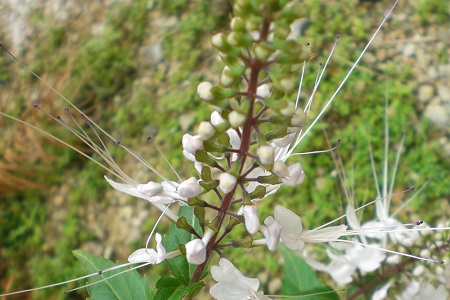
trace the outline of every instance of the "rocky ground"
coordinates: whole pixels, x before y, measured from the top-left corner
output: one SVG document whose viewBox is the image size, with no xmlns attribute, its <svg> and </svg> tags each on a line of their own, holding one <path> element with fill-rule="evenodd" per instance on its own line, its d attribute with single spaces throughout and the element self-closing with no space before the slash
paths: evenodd
<svg viewBox="0 0 450 300">
<path fill-rule="evenodd" d="M 402 22 L 401 29 L 394 31 L 382 31 L 365 57 L 365 63 L 382 71 L 385 64 L 392 62 L 402 65 L 406 64 L 411 66 L 414 77 L 406 83 L 414 88 L 414 93 L 410 96 L 417 100 L 417 107 L 421 115 L 436 124 L 435 138 L 439 140 L 443 152 L 450 158 L 450 60 L 450 44 L 448 24 L 439 26 L 431 19 L 426 26 L 421 24 L 416 13 L 415 1 L 401 4 L 394 17 L 397 22 Z M 92 232 L 95 237 L 80 247 L 98 256 L 113 257 L 124 260 L 129 252 L 128 245 L 139 240 L 143 240 L 141 227 L 147 218 L 156 216 L 156 211 L 148 211 L 148 205 L 143 201 L 137 201 L 111 190 L 106 195 L 109 205 L 95 202 L 88 206 L 79 208 L 79 214 L 82 219 L 81 223 Z M 26 14 L 31 4 L 42 6 L 46 12 L 54 16 L 54 21 L 63 23 L 70 19 L 69 16 L 78 15 L 93 33 L 102 30 L 102 12 L 94 16 L 90 11 L 99 12 L 108 9 L 114 0 L 96 1 L 91 6 L 90 1 L 26 0 L 0 0 L 0 24 L 3 29 L 2 38 L 8 40 L 14 53 L 19 53 L 27 44 L 27 38 L 36 30 Z M 173 28 L 183 17 L 168 16 L 156 10 L 150 12 L 151 28 L 148 38 L 138 51 L 139 55 L 136 59 L 142 62 L 142 73 L 134 84 L 137 85 L 152 82 L 153 74 L 158 71 L 174 73 L 178 70 L 176 64 L 168 65 L 164 57 L 161 33 L 164 29 Z M 50 188 L 48 207 L 52 212 L 46 228 L 51 228 L 64 221 L 67 205 L 65 201 L 72 187 L 80 183 L 75 174 L 68 172 L 64 185 Z M 387 10 L 389 0 L 380 2 L 367 2 L 363 4 L 371 6 L 369 10 L 374 14 L 380 15 Z M 140 178 L 143 173 L 130 159 L 125 170 L 131 177 Z M 179 119 L 182 128 L 188 128 L 192 122 L 192 114 L 187 113 Z M 210 62 L 215 60 L 215 53 L 211 52 Z M 200 47 L 208 47 L 206 38 Z M 151 228 L 144 228 L 148 233 Z M 165 92 L 162 88 L 159 93 Z"/>
</svg>

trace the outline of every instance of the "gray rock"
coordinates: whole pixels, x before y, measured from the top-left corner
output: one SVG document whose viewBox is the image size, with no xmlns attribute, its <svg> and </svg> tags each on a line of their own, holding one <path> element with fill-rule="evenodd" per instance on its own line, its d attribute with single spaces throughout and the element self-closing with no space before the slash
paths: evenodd
<svg viewBox="0 0 450 300">
<path fill-rule="evenodd" d="M 423 103 L 429 102 L 431 100 L 435 93 L 435 87 L 429 84 L 427 84 L 419 87 L 418 96 L 419 101 Z"/>
<path fill-rule="evenodd" d="M 406 43 L 403 47 L 402 52 L 405 57 L 409 58 L 414 56 L 416 51 L 414 43 Z"/>
<path fill-rule="evenodd" d="M 425 111 L 425 117 L 426 117 L 436 125 L 439 126 L 444 126 L 450 123 L 450 115 L 449 111 L 445 109 L 446 108 L 441 105 L 435 104 L 432 104 L 427 107 Z"/>
<path fill-rule="evenodd" d="M 448 86 L 443 83 L 437 85 L 437 91 L 439 96 L 442 100 L 447 102 L 450 101 L 450 89 Z"/>
</svg>

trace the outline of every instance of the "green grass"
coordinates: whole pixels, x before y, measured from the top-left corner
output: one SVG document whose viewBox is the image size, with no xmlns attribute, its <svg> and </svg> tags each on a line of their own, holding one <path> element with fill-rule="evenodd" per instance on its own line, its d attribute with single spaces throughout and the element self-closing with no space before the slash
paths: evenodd
<svg viewBox="0 0 450 300">
<path fill-rule="evenodd" d="M 151 135 L 177 171 L 184 177 L 191 173 L 191 166 L 181 154 L 181 127 L 179 118 L 189 112 L 194 112 L 187 130 L 194 133 L 199 122 L 209 118 L 210 110 L 196 97 L 196 85 L 203 80 L 218 81 L 220 66 L 209 46 L 209 36 L 225 27 L 228 14 L 226 9 L 218 13 L 213 4 L 202 2 L 187 6 L 186 1 L 169 2 L 161 1 L 153 8 L 165 15 L 176 15 L 178 22 L 176 27 L 159 32 L 164 51 L 163 65 L 177 68 L 170 77 L 168 70 L 155 67 L 145 71 L 137 59 L 139 47 L 153 31 L 146 0 L 125 4 L 116 4 L 105 16 L 104 30 L 97 36 L 82 30 L 77 41 L 73 43 L 73 26 L 52 25 L 52 17 L 37 9 L 29 18 L 38 30 L 24 56 L 27 64 L 78 105 L 90 116 L 125 144 L 144 152 L 158 170 L 168 167 L 151 145 L 144 145 L 145 137 Z M 450 187 L 444 179 L 449 177 L 450 163 L 440 152 L 438 142 L 432 138 L 433 126 L 420 116 L 411 89 L 404 83 L 414 75 L 408 67 L 391 63 L 383 70 L 356 70 L 325 118 L 300 145 L 299 152 L 329 148 L 323 130 L 332 142 L 342 139 L 340 152 L 349 170 L 353 159 L 355 167 L 355 193 L 358 199 L 373 199 L 375 195 L 367 144 L 370 134 L 376 162 L 380 164 L 383 158 L 385 99 L 388 87 L 391 144 L 390 161 L 394 160 L 395 146 L 406 133 L 405 146 L 396 182 L 401 189 L 414 185 L 419 186 L 431 179 L 430 184 L 410 206 L 411 211 L 419 210 L 426 203 L 428 209 L 422 217 L 432 223 L 439 208 L 439 200 L 450 194 Z M 108 205 L 109 201 L 105 196 L 108 187 L 103 179 L 104 171 L 73 152 L 42 139 L 47 154 L 55 159 L 32 161 L 40 167 L 39 175 L 49 173 L 48 190 L 63 183 L 68 178 L 76 178 L 69 184 L 70 192 L 64 201 L 65 219 L 55 231 L 57 238 L 49 234 L 47 221 L 51 213 L 52 193 L 36 190 L 8 194 L 0 201 L 1 221 L 1 286 L 12 279 L 12 290 L 56 282 L 80 275 L 82 271 L 70 252 L 94 237 L 79 220 L 79 207 L 98 202 Z M 347 63 L 354 60 L 382 17 L 371 12 L 369 6 L 356 6 L 355 1 L 336 1 L 325 5 L 311 0 L 311 24 L 307 31 L 305 41 L 310 41 L 320 57 L 310 63 L 304 85 L 310 93 L 316 76 L 313 65 L 326 56 L 336 34 L 341 33 L 337 54 L 317 92 L 315 110 L 331 95 L 349 67 Z M 295 209 L 302 217 L 307 229 L 337 217 L 336 212 L 342 210 L 341 195 L 331 171 L 335 168 L 329 154 L 302 157 L 291 161 L 300 161 L 307 175 L 304 183 L 294 189 L 283 187 L 276 198 L 270 198 L 260 207 L 261 217 L 272 214 L 274 205 L 279 203 Z M 61 114 L 65 105 L 27 73 L 19 73 L 18 66 L 2 55 L 0 77 L 1 82 L 20 84 L 11 91 L 11 101 L 24 102 L 31 89 L 43 90 L 42 106 L 53 114 Z M 278 274 L 276 257 L 266 252 L 253 256 L 239 250 L 235 261 L 249 277 L 265 270 Z M 444 15 L 440 1 L 420 1 L 419 17 L 426 23 L 430 15 L 437 15 L 438 24 Z M 82 145 L 41 114 L 38 120 L 45 129 L 67 139 L 70 144 Z M 112 155 L 127 168 L 124 152 L 109 144 Z M 53 289 L 34 296 L 61 298 L 61 289 Z M 143 228 L 142 239 L 132 246 L 140 246 L 154 221 L 148 220 Z M 132 84 L 144 73 L 154 80 L 149 84 Z M 154 281 L 165 266 L 156 266 L 147 272 Z M 15 115 L 22 115 L 27 108 L 14 105 Z M 255 271 L 254 264 L 263 260 L 268 262 Z M 316 179 L 322 180 L 324 188 L 317 190 Z M 398 29 L 399 24 L 388 24 L 388 30 Z M 12 129 L 17 125 L 8 123 Z M 81 297 L 77 294 L 68 297 Z"/>
</svg>

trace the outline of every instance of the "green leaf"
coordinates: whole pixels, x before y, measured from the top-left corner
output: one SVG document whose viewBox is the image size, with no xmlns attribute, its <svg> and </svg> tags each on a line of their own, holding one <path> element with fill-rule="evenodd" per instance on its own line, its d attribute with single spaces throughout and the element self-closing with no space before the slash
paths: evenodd
<svg viewBox="0 0 450 300">
<path fill-rule="evenodd" d="M 129 299 L 153 299 L 153 294 L 148 285 L 148 280 L 145 276 L 143 279 L 135 269 L 121 274 L 112 278 L 98 283 L 87 288 L 89 294 L 92 300 L 101 299 L 118 299 L 122 300 Z M 85 266 L 87 275 L 115 266 L 120 265 L 120 263 L 116 263 L 104 258 L 97 258 L 86 252 L 79 250 L 74 250 L 73 253 L 76 258 Z M 104 274 L 90 277 L 87 282 L 91 283 L 96 282 L 125 270 L 127 268 L 120 268 L 115 270 L 106 272 Z"/>
<path fill-rule="evenodd" d="M 281 294 L 286 295 L 293 295 L 298 296 L 305 295 L 309 295 L 317 293 L 330 292 L 334 290 L 320 281 L 317 277 L 315 271 L 304 262 L 304 260 L 299 257 L 294 253 L 282 247 L 282 252 L 285 261 L 283 266 L 284 276 L 282 283 Z M 336 292 L 326 294 L 320 295 L 315 295 L 308 297 L 299 297 L 299 299 L 306 300 L 318 300 L 340 299 Z"/>
<path fill-rule="evenodd" d="M 199 282 L 186 286 L 184 286 L 182 282 L 178 279 L 166 276 L 160 278 L 156 284 L 157 291 L 153 299 L 156 300 L 179 300 L 184 298 L 187 294 L 193 296 L 204 286 L 204 282 Z"/>
<path fill-rule="evenodd" d="M 189 266 L 185 256 L 180 256 L 173 258 L 166 261 L 169 266 L 171 273 L 186 286 L 189 284 L 190 278 L 190 274 L 192 274 L 195 267 Z M 170 228 L 170 234 L 165 240 L 164 247 L 169 251 L 171 251 L 179 248 L 180 245 L 184 244 L 197 237 L 195 237 L 186 231 L 182 229 L 177 228 L 175 224 L 172 224 Z M 194 215 L 193 211 L 193 207 L 184 206 L 179 208 L 178 215 L 181 217 L 185 217 L 188 223 L 195 229 L 197 233 L 201 233 L 201 227 L 198 220 Z"/>
</svg>

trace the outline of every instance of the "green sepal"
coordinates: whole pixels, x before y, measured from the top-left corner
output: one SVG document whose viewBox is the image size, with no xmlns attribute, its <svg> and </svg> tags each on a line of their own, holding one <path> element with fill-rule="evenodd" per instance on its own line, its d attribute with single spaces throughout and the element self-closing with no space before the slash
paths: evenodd
<svg viewBox="0 0 450 300">
<path fill-rule="evenodd" d="M 214 231 L 215 232 L 217 232 L 219 229 L 220 220 L 217 216 L 213 221 L 207 224 L 207 227 Z"/>
<path fill-rule="evenodd" d="M 268 184 L 275 185 L 280 183 L 278 176 L 271 174 L 272 175 L 262 176 L 257 177 L 257 179 L 259 183 L 263 183 Z"/>
<path fill-rule="evenodd" d="M 201 179 L 204 181 L 208 181 L 212 180 L 211 173 L 211 169 L 209 167 L 205 166 L 203 166 L 201 172 Z"/>
<path fill-rule="evenodd" d="M 266 140 L 270 141 L 275 139 L 284 137 L 288 134 L 287 131 L 287 127 L 285 126 L 277 126 L 275 129 L 267 133 L 266 134 L 265 136 Z"/>
<path fill-rule="evenodd" d="M 214 189 L 219 185 L 219 181 L 217 180 L 210 180 L 208 181 L 200 181 L 199 183 L 201 187 L 203 187 L 204 190 L 208 192 Z"/>
<path fill-rule="evenodd" d="M 243 190 L 242 193 L 243 193 L 242 204 L 245 205 L 252 205 L 251 200 L 250 194 L 245 190 Z"/>
<path fill-rule="evenodd" d="M 188 200 L 188 205 L 191 206 L 198 207 L 196 206 L 201 207 L 207 207 L 207 202 L 204 201 L 197 198 L 191 198 L 189 199 Z"/>
<path fill-rule="evenodd" d="M 217 134 L 216 132 L 216 136 L 220 136 L 218 135 L 226 131 L 231 127 L 229 123 L 227 122 L 229 121 L 225 121 L 220 124 L 216 126 L 215 127 Z"/>
<path fill-rule="evenodd" d="M 285 126 L 289 126 L 290 120 L 290 118 L 285 117 L 287 116 L 278 115 L 274 115 L 269 118 L 269 122 L 273 124 Z"/>
<path fill-rule="evenodd" d="M 219 144 L 224 146 L 228 148 L 230 145 L 230 139 L 229 135 L 225 132 L 221 134 L 220 134 L 217 139 L 217 140 Z"/>
<path fill-rule="evenodd" d="M 220 100 L 227 99 L 233 97 L 235 92 L 233 90 L 219 86 L 215 86 L 210 89 L 211 93 L 214 97 L 215 100 Z M 215 103 L 214 105 L 216 105 Z"/>
<path fill-rule="evenodd" d="M 223 153 L 227 150 L 227 147 L 224 146 L 216 143 L 210 140 L 205 140 L 207 141 L 203 141 L 204 150 L 208 152 L 212 152 Z"/>
<path fill-rule="evenodd" d="M 259 187 L 258 185 L 252 193 L 250 193 L 250 198 L 253 199 L 259 199 L 263 198 L 266 194 L 266 189 L 265 187 L 260 185 Z"/>
<path fill-rule="evenodd" d="M 253 242 L 253 238 L 249 235 L 243 239 L 235 241 L 232 241 L 232 247 L 237 248 L 244 248 L 248 249 L 252 247 Z"/>
<path fill-rule="evenodd" d="M 205 163 L 206 164 L 212 167 L 217 167 L 218 165 L 218 164 L 215 160 L 211 158 L 205 150 L 199 150 L 195 152 L 195 159 L 199 162 Z"/>
<path fill-rule="evenodd" d="M 183 216 L 179 218 L 178 219 L 176 223 L 176 227 L 180 229 L 182 229 L 186 231 L 191 234 L 195 235 L 196 233 L 195 229 L 189 224 L 188 225 L 187 219 Z M 195 199 L 194 197 L 193 199 Z"/>
<path fill-rule="evenodd" d="M 194 214 L 197 218 L 201 227 L 204 228 L 205 224 L 205 208 L 201 206 L 195 206 L 194 209 Z"/>
<path fill-rule="evenodd" d="M 230 217 L 229 221 L 225 229 L 226 232 L 231 232 L 233 228 L 237 225 L 241 224 L 242 222 L 242 221 L 236 218 L 232 217 Z"/>
</svg>

